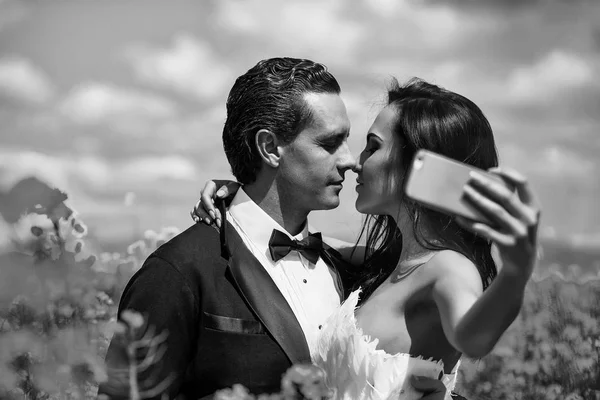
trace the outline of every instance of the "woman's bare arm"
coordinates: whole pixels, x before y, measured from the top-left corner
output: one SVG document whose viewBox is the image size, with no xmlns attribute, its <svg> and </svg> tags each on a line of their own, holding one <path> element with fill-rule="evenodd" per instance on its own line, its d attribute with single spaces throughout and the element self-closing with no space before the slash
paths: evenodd
<svg viewBox="0 0 600 400">
<path fill-rule="evenodd" d="M 469 182 L 464 188 L 464 195 L 473 206 L 493 221 L 493 225 L 457 217 L 456 221 L 465 228 L 497 245 L 502 264 L 502 268 L 492 283 L 483 294 L 481 279 L 476 266 L 465 257 L 455 252 L 445 251 L 437 255 L 430 261 L 436 274 L 433 290 L 433 295 L 439 309 L 444 331 L 451 344 L 470 357 L 480 357 L 489 353 L 505 331 L 517 316 L 522 305 L 526 285 L 531 276 L 536 263 L 538 243 L 537 234 L 540 217 L 540 209 L 535 195 L 526 178 L 515 171 L 495 168 L 490 170 L 515 189 L 514 191 L 492 179 L 480 174 L 473 173 Z"/>
<path fill-rule="evenodd" d="M 506 330 L 516 318 L 522 305 L 524 292 L 527 279 L 522 276 L 514 276 L 501 272 L 487 290 L 483 293 L 483 287 L 479 273 L 474 264 L 461 254 L 451 251 L 442 251 L 429 261 L 428 267 L 436 277 L 433 286 L 433 297 L 439 311 L 443 329 L 448 341 L 458 350 L 470 357 L 479 358 L 489 353 Z"/>
</svg>

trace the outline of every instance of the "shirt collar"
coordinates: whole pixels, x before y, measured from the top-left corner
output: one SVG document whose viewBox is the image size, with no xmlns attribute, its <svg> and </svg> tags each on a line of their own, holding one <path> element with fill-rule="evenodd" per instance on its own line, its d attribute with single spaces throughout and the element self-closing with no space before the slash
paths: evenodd
<svg viewBox="0 0 600 400">
<path fill-rule="evenodd" d="M 309 226 L 307 222 L 299 234 L 294 236 L 289 233 L 275 221 L 246 194 L 242 187 L 237 192 L 229 206 L 228 211 L 231 216 L 246 235 L 260 250 L 268 252 L 268 244 L 274 228 L 286 234 L 292 239 L 301 240 L 308 236 L 309 232 Z"/>
</svg>

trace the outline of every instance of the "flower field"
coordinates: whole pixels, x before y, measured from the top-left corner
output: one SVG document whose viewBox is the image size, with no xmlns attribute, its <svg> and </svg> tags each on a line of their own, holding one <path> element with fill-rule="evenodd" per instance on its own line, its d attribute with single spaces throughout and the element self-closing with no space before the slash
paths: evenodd
<svg viewBox="0 0 600 400">
<path fill-rule="evenodd" d="M 109 340 L 114 335 L 122 335 L 123 346 L 147 346 L 154 355 L 162 353 L 160 332 L 135 342 L 134 331 L 144 328 L 142 317 L 132 312 L 124 317 L 125 323 L 116 323 L 116 307 L 125 284 L 152 251 L 178 233 L 177 228 L 164 228 L 160 232 L 148 231 L 122 253 L 105 253 L 94 248 L 87 237 L 87 228 L 76 213 L 65 204 L 66 194 L 51 188 L 44 188 L 38 198 L 2 208 L 4 240 L 0 257 L 0 399 L 76 399 L 95 398 L 97 383 L 112 377 L 135 400 L 152 395 L 135 378 L 135 370 L 145 365 L 133 365 L 128 371 L 107 371 L 102 360 Z M 545 268 L 546 260 L 542 260 L 539 273 L 529 285 L 521 314 L 490 355 L 480 360 L 464 361 L 457 392 L 470 400 L 539 399 L 600 399 L 600 278 L 596 265 L 580 266 L 588 272 L 563 267 Z"/>
</svg>

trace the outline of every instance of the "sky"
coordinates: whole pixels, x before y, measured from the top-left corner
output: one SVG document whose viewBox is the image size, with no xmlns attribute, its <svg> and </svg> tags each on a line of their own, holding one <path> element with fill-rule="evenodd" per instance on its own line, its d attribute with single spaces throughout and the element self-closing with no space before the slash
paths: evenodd
<svg viewBox="0 0 600 400">
<path fill-rule="evenodd" d="M 215 0 L 209 1 L 159 0 L 0 0 L 0 188 L 6 190 L 23 177 L 34 175 L 66 191 L 91 233 L 102 241 L 126 241 L 146 230 L 174 226 L 184 229 L 191 224 L 189 213 L 206 179 L 232 177 L 222 149 L 221 135 L 225 114 L 225 99 L 235 79 L 263 58 L 282 56 L 306 58 L 325 64 L 338 79 L 352 124 L 349 146 L 357 156 L 364 145 L 367 130 L 383 104 L 386 86 L 392 76 L 402 81 L 417 76 L 459 93 L 479 104 L 493 126 L 502 165 L 519 170 L 529 178 L 543 206 L 542 235 L 582 245 L 600 247 L 600 4 L 597 0 L 454 0 L 347 0 L 316 1 L 304 0 Z M 353 241 L 357 235 L 362 217 L 354 210 L 354 174 L 348 171 L 340 208 L 311 215 L 310 224 L 327 234 Z"/>
</svg>

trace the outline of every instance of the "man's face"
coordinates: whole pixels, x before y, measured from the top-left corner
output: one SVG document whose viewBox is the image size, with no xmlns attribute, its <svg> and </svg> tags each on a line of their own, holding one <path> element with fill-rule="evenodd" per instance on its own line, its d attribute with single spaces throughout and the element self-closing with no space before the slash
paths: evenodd
<svg viewBox="0 0 600 400">
<path fill-rule="evenodd" d="M 291 143 L 281 147 L 281 157 L 278 172 L 278 186 L 280 190 L 280 197 L 285 203 L 304 211 L 331 209 L 339 206 L 339 194 L 341 190 L 345 172 L 355 166 L 356 162 L 349 149 L 347 140 L 349 135 L 350 125 L 345 106 L 339 95 L 333 94 L 307 93 L 304 98 L 312 113 L 312 119 Z"/>
</svg>

